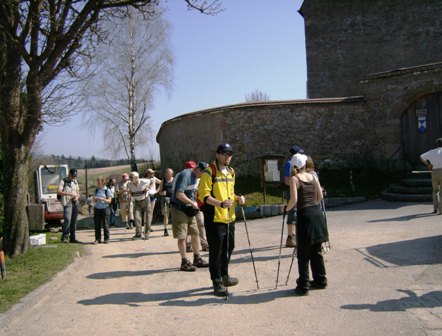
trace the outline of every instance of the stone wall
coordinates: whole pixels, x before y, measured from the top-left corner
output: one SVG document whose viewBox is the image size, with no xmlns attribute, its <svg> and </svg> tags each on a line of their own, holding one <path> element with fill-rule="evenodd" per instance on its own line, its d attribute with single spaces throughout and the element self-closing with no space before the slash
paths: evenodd
<svg viewBox="0 0 442 336">
<path fill-rule="evenodd" d="M 442 46 L 440 42 L 442 34 L 442 1 L 430 0 L 334 0 L 305 0 L 300 11 L 304 18 L 305 24 L 307 62 L 308 92 L 309 98 L 354 96 L 364 94 L 359 83 L 365 75 L 442 61 Z"/>
<path fill-rule="evenodd" d="M 260 157 L 267 155 L 286 155 L 289 148 L 296 144 L 302 147 L 318 162 L 326 160 L 335 161 L 350 161 L 355 165 L 363 165 L 372 155 L 371 150 L 374 139 L 372 121 L 367 114 L 364 100 L 360 97 L 349 97 L 351 98 L 318 99 L 291 101 L 275 101 L 241 104 L 221 107 L 187 114 L 171 119 L 163 123 L 157 136 L 157 142 L 159 143 L 162 168 L 172 167 L 176 172 L 182 169 L 185 161 L 192 159 L 196 161 L 213 161 L 216 146 L 222 142 L 229 142 L 233 146 L 234 154 L 232 165 L 241 175 L 260 176 Z"/>
</svg>

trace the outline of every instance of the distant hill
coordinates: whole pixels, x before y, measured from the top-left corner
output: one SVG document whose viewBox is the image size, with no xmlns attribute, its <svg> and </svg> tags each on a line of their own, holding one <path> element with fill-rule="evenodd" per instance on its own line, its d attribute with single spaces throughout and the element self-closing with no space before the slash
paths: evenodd
<svg viewBox="0 0 442 336">
<path fill-rule="evenodd" d="M 93 193 L 96 187 L 97 183 L 97 177 L 103 176 L 107 181 L 111 178 L 116 178 L 119 182 L 122 174 L 131 172 L 129 163 L 128 165 L 123 165 L 108 167 L 87 169 L 88 193 Z M 160 163 L 158 162 L 146 162 L 142 163 L 137 163 L 139 174 L 143 175 L 145 171 L 149 168 L 156 170 L 158 170 Z M 81 193 L 85 195 L 86 179 L 86 171 L 83 167 L 82 169 L 78 169 L 78 180 L 80 187 Z M 157 177 L 162 177 L 157 175 Z"/>
</svg>

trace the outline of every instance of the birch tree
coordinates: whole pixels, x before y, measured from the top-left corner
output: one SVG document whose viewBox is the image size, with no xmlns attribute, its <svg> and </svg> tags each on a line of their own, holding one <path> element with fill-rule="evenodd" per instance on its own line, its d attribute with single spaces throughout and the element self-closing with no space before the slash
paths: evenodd
<svg viewBox="0 0 442 336">
<path fill-rule="evenodd" d="M 96 75 L 89 78 L 85 90 L 91 113 L 88 113 L 85 121 L 88 126 L 103 133 L 104 141 L 106 148 L 114 157 L 123 153 L 130 160 L 132 169 L 136 171 L 136 149 L 149 143 L 152 133 L 150 125 L 150 112 L 153 108 L 155 94 L 163 90 L 169 92 L 172 84 L 173 60 L 169 37 L 170 27 L 169 23 L 159 14 L 149 20 L 144 20 L 142 14 L 133 10 L 129 9 L 124 19 L 108 24 L 114 24 L 113 34 L 108 43 L 99 48 L 100 52 L 95 58 L 98 65 L 98 70 Z"/>
</svg>

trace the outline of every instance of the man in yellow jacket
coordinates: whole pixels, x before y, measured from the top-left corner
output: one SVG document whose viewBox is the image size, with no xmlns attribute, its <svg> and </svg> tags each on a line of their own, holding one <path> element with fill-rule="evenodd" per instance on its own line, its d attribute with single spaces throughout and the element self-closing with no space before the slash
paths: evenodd
<svg viewBox="0 0 442 336">
<path fill-rule="evenodd" d="M 235 243 L 234 235 L 235 231 L 235 206 L 237 202 L 242 206 L 245 202 L 245 197 L 235 195 L 234 187 L 235 185 L 235 174 L 233 168 L 229 167 L 233 152 L 231 144 L 223 143 L 218 146 L 216 152 L 216 160 L 206 168 L 201 176 L 198 189 L 198 200 L 204 215 L 204 221 L 209 247 L 209 268 L 215 296 L 227 296 L 228 294 L 226 287 L 238 284 L 238 279 L 228 275 L 228 266 Z"/>
</svg>

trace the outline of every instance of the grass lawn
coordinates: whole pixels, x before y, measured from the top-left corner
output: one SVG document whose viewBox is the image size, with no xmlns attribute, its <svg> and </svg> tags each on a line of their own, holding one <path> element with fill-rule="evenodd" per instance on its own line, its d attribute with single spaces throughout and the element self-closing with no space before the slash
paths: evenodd
<svg viewBox="0 0 442 336">
<path fill-rule="evenodd" d="M 64 244 L 60 243 L 60 233 L 46 233 L 46 245 L 30 247 L 26 254 L 15 257 L 12 259 L 5 257 L 6 267 L 6 280 L 0 282 L 0 313 L 7 311 L 13 305 L 19 302 L 21 298 L 48 281 L 58 272 L 62 270 L 73 261 L 74 257 L 77 252 L 82 253 L 82 246 L 77 244 Z M 50 237 L 57 237 L 57 241 L 51 241 Z"/>
</svg>

